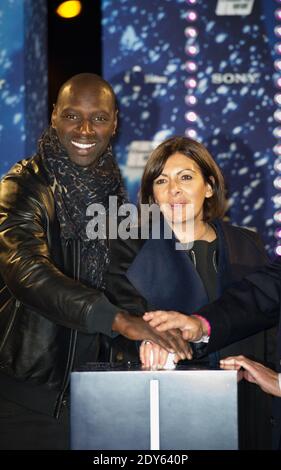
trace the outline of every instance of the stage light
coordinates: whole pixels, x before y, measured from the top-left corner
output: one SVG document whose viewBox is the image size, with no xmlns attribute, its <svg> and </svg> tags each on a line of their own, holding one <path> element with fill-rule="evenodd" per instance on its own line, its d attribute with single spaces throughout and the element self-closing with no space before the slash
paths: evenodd
<svg viewBox="0 0 281 470">
<path fill-rule="evenodd" d="M 281 88 L 281 77 L 279 77 L 275 79 L 275 86 L 279 88 Z"/>
<path fill-rule="evenodd" d="M 185 102 L 188 106 L 192 106 L 196 105 L 197 101 L 197 98 L 193 95 L 187 95 L 185 98 Z"/>
<path fill-rule="evenodd" d="M 275 238 L 280 239 L 281 237 L 281 227 L 279 227 L 275 230 L 274 234 Z"/>
<path fill-rule="evenodd" d="M 281 138 L 281 127 L 279 126 L 273 129 L 273 133 L 274 137 L 279 138 Z"/>
<path fill-rule="evenodd" d="M 194 122 L 197 120 L 197 115 L 196 113 L 192 111 L 189 111 L 185 113 L 185 118 L 187 121 Z"/>
<path fill-rule="evenodd" d="M 279 25 L 274 28 L 274 32 L 277 37 L 281 37 L 281 26 Z"/>
<path fill-rule="evenodd" d="M 185 80 L 185 86 L 188 88 L 196 88 L 197 84 L 197 80 L 194 78 L 189 78 Z"/>
<path fill-rule="evenodd" d="M 186 45 L 185 50 L 186 54 L 193 56 L 197 55 L 199 51 L 199 49 L 198 45 L 194 45 L 196 44 L 192 45 Z"/>
<path fill-rule="evenodd" d="M 189 62 L 186 62 L 185 66 L 187 71 L 190 72 L 196 72 L 198 67 L 196 63 L 191 61 L 187 61 Z"/>
<path fill-rule="evenodd" d="M 196 28 L 189 26 L 187 28 L 186 26 L 184 33 L 185 31 L 185 36 L 189 38 L 195 39 L 198 35 L 198 33 L 196 29 Z M 281 27 L 280 28 L 281 30 Z"/>
<path fill-rule="evenodd" d="M 281 71 L 281 59 L 278 59 L 274 61 L 274 66 L 277 71 Z"/>
<path fill-rule="evenodd" d="M 281 177 L 279 176 L 278 176 L 274 179 L 273 183 L 274 187 L 279 190 L 281 189 Z"/>
<path fill-rule="evenodd" d="M 275 103 L 279 105 L 281 105 L 281 95 L 280 93 L 276 93 L 278 94 L 275 94 L 274 99 Z"/>
<path fill-rule="evenodd" d="M 276 144 L 273 148 L 274 153 L 278 155 L 281 155 L 281 144 Z"/>
<path fill-rule="evenodd" d="M 197 2 L 197 0 L 187 0 L 187 3 L 191 5 L 195 5 Z"/>
<path fill-rule="evenodd" d="M 273 217 L 275 221 L 275 222 L 280 223 L 281 223 L 281 212 L 280 210 L 276 212 L 275 212 L 273 216 Z"/>
<path fill-rule="evenodd" d="M 197 138 L 197 132 L 196 130 L 192 128 L 189 128 L 185 130 L 185 135 L 190 138 L 195 139 Z"/>
<path fill-rule="evenodd" d="M 281 9 L 279 8 L 275 10 L 275 17 L 277 20 L 281 20 Z"/>
<path fill-rule="evenodd" d="M 279 109 L 275 111 L 274 114 L 274 118 L 277 122 L 281 122 L 281 110 Z"/>
<path fill-rule="evenodd" d="M 279 158 L 275 160 L 274 165 L 274 170 L 277 172 L 281 173 L 281 158 L 280 160 Z"/>
<path fill-rule="evenodd" d="M 275 51 L 277 54 L 281 54 L 281 43 L 276 43 L 274 47 Z"/>
<path fill-rule="evenodd" d="M 56 13 L 63 18 L 70 19 L 68 18 L 73 18 L 79 15 L 82 9 L 82 6 L 80 1 L 76 0 L 68 0 L 70 1 L 65 1 L 60 4 L 56 10 Z"/>
<path fill-rule="evenodd" d="M 272 199 L 276 207 L 279 207 L 277 208 L 281 207 L 281 193 L 277 193 L 279 194 L 274 195 Z"/>
<path fill-rule="evenodd" d="M 276 255 L 281 256 L 281 245 L 277 245 L 275 249 L 275 251 Z"/>
<path fill-rule="evenodd" d="M 192 10 L 188 10 L 186 14 L 186 20 L 192 22 L 197 20 L 197 14 L 196 12 Z"/>
</svg>

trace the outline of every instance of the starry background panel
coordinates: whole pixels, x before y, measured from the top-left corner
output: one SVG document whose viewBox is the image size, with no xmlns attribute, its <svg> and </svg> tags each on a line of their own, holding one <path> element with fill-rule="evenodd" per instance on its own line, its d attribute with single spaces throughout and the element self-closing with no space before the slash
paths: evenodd
<svg viewBox="0 0 281 470">
<path fill-rule="evenodd" d="M 275 109 L 273 98 L 275 91 L 273 79 L 274 43 L 274 10 L 278 4 L 262 0 L 253 2 L 252 12 L 247 15 L 225 16 L 216 14 L 217 0 L 199 1 L 193 7 L 184 0 L 137 0 L 133 2 L 126 0 L 104 0 L 102 4 L 103 24 L 103 53 L 104 75 L 112 84 L 118 96 L 120 111 L 120 131 L 115 144 L 118 159 L 125 177 L 131 200 L 136 200 L 143 167 L 152 149 L 160 142 L 174 134 L 183 135 L 191 125 L 197 132 L 198 139 L 204 143 L 222 169 L 226 179 L 230 206 L 228 213 L 231 222 L 239 225 L 248 226 L 258 230 L 271 253 L 276 243 L 273 234 L 275 227 L 273 219 L 274 205 L 272 198 L 276 192 L 273 186 L 273 180 L 276 175 L 273 166 L 275 157 L 272 149 L 276 142 L 273 132 L 275 126 L 273 115 Z M 199 70 L 193 75 L 185 68 L 188 59 L 196 61 Z M 187 38 L 184 32 L 187 26 L 194 26 L 198 32 L 198 38 Z M 194 75 L 198 82 L 195 91 L 186 88 L 185 83 L 188 78 Z M 186 95 L 193 93 L 197 98 L 197 104 L 191 109 L 185 102 Z M 198 53 L 192 58 L 186 54 L 186 46 L 193 44 L 198 48 Z M 185 118 L 187 111 L 194 111 L 198 117 L 197 121 L 189 124 Z M 197 13 L 197 21 L 189 22 L 187 18 L 190 9 Z"/>
</svg>

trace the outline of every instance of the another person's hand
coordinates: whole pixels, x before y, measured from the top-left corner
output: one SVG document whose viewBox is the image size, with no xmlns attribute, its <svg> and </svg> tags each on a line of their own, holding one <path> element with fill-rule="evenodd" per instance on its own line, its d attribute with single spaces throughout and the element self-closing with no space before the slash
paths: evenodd
<svg viewBox="0 0 281 470">
<path fill-rule="evenodd" d="M 113 330 L 132 340 L 148 340 L 157 344 L 169 352 L 173 352 L 177 354 L 180 359 L 192 359 L 192 354 L 191 349 L 187 342 L 182 337 L 180 330 L 176 329 L 173 329 L 169 331 L 158 331 L 152 327 L 149 323 L 143 320 L 143 318 L 123 312 L 119 312 L 115 317 L 112 327 Z"/>
<path fill-rule="evenodd" d="M 204 324 L 203 319 L 199 318 L 196 316 L 189 316 L 178 312 L 172 311 L 155 311 L 151 312 L 146 312 L 142 318 L 149 323 L 155 329 L 160 332 L 168 331 L 175 328 L 182 330 L 182 337 L 189 341 L 198 341 L 203 337 L 201 336 L 207 335 L 208 328 L 207 324 Z"/>
<path fill-rule="evenodd" d="M 222 369 L 228 370 L 232 369 L 237 370 L 244 369 L 243 374 L 243 378 L 252 383 L 259 385 L 261 389 L 265 392 L 278 397 L 281 397 L 281 390 L 279 384 L 278 377 L 278 373 L 267 367 L 257 362 L 251 360 L 241 355 L 239 356 L 234 356 L 225 358 L 220 361 L 220 365 Z"/>
<path fill-rule="evenodd" d="M 162 348 L 157 344 L 151 341 L 145 340 L 141 342 L 140 351 L 140 359 L 143 367 L 147 368 L 160 369 L 164 367 L 166 363 L 169 353 L 167 350 Z"/>
<path fill-rule="evenodd" d="M 143 368 L 161 369 L 165 368 L 169 369 L 173 369 L 178 362 L 182 359 L 175 354 L 167 353 L 169 352 L 162 348 L 158 345 L 148 340 L 144 340 L 141 344 L 140 349 L 140 358 Z M 191 352 L 192 355 L 192 349 Z"/>
</svg>

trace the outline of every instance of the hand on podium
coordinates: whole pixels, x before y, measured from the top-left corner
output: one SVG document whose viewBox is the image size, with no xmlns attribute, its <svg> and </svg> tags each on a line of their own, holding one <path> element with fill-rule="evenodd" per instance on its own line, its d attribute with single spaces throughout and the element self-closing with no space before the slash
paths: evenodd
<svg viewBox="0 0 281 470">
<path fill-rule="evenodd" d="M 274 396 L 281 397 L 281 385 L 280 374 L 277 372 L 267 367 L 262 364 L 252 360 L 242 355 L 237 356 L 232 356 L 221 360 L 220 363 L 221 368 L 228 370 L 234 369 L 239 371 L 238 379 L 243 378 L 248 381 L 256 384 L 266 393 L 270 394 Z"/>
<path fill-rule="evenodd" d="M 173 328 L 168 331 L 158 331 L 141 317 L 131 315 L 125 312 L 119 312 L 115 317 L 112 327 L 113 330 L 132 340 L 145 340 L 150 341 L 168 353 L 174 353 L 181 359 L 192 359 L 192 351 L 189 345 L 182 337 L 181 330 Z"/>
<path fill-rule="evenodd" d="M 145 340 L 141 343 L 140 350 L 140 359 L 142 364 L 144 368 L 155 370 L 160 369 L 174 369 L 177 363 L 181 358 L 174 353 L 170 353 L 155 343 L 149 340 Z"/>
</svg>

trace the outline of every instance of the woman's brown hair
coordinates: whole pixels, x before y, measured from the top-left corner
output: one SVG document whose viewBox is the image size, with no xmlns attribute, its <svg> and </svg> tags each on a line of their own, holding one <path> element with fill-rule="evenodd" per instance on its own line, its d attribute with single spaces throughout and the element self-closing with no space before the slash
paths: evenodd
<svg viewBox="0 0 281 470">
<path fill-rule="evenodd" d="M 212 186 L 213 194 L 210 198 L 205 198 L 203 209 L 203 217 L 206 222 L 210 221 L 216 218 L 222 218 L 226 209 L 225 186 L 223 176 L 218 166 L 204 145 L 194 140 L 187 137 L 183 137 L 175 136 L 163 142 L 153 151 L 146 164 L 142 178 L 139 199 L 139 204 L 150 204 L 154 203 L 153 190 L 153 182 L 162 172 L 166 162 L 170 156 L 176 153 L 180 153 L 190 158 L 198 165 L 201 170 L 204 181 Z"/>
</svg>

